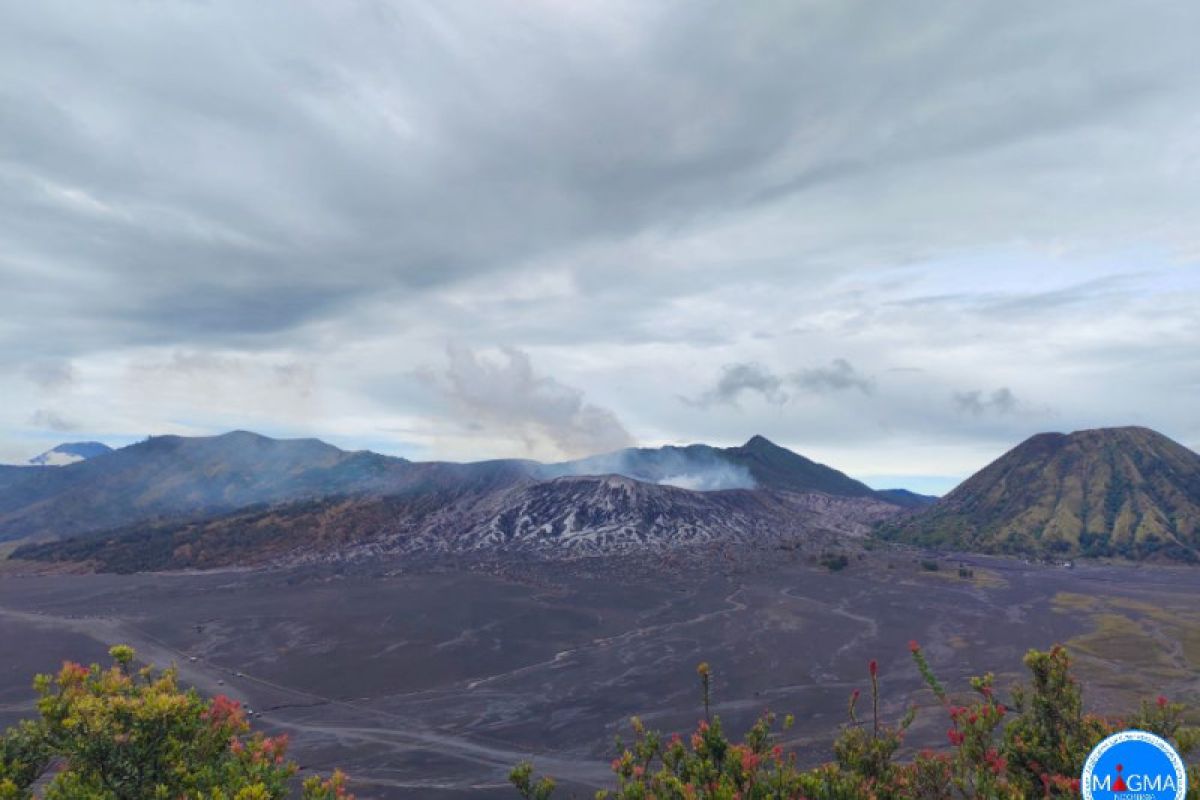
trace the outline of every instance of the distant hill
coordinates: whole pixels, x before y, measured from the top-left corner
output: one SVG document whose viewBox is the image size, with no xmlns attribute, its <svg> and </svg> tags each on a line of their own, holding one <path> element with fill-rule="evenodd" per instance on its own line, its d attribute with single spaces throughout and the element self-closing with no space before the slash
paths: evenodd
<svg viewBox="0 0 1200 800">
<path fill-rule="evenodd" d="M 987 552 L 1169 558 L 1192 561 L 1200 550 L 1200 455 L 1152 430 L 1135 426 L 1035 435 L 1000 457 L 920 514 L 882 526 L 885 538 L 921 544 Z"/>
<path fill-rule="evenodd" d="M 925 508 L 937 502 L 939 497 L 917 493 L 904 489 L 886 489 L 875 492 L 882 498 L 905 508 L 916 509 Z"/>
<path fill-rule="evenodd" d="M 371 453 L 344 451 L 314 439 L 278 440 L 242 431 L 211 437 L 160 436 L 93 458 L 58 467 L 26 467 L 0 474 L 0 541 L 33 536 L 64 537 L 160 517 L 181 517 L 230 511 L 247 505 L 359 491 L 383 484 L 408 462 Z"/>
<path fill-rule="evenodd" d="M 39 466 L 61 466 L 92 458 L 112 452 L 112 448 L 102 443 L 93 441 L 85 442 L 63 443 L 29 460 L 29 464 Z"/>
</svg>

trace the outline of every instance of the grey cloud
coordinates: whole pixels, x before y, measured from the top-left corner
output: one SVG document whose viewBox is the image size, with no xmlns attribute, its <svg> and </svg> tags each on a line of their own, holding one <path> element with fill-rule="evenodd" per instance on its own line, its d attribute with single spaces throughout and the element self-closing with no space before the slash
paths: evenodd
<svg viewBox="0 0 1200 800">
<path fill-rule="evenodd" d="M 612 450 L 631 445 L 634 440 L 613 412 L 586 401 L 582 391 L 535 371 L 528 355 L 519 349 L 508 347 L 502 349 L 500 360 L 490 359 L 462 345 L 452 345 L 447 348 L 448 363 L 444 371 L 424 370 L 425 379 L 439 389 L 474 430 L 520 439 L 531 452 L 547 441 L 563 454 L 577 456 Z"/>
<path fill-rule="evenodd" d="M 143 360 L 133 364 L 133 371 L 154 379 L 163 377 L 180 376 L 203 379 L 207 376 L 231 376 L 246 379 L 253 378 L 294 389 L 301 395 L 311 394 L 316 384 L 316 371 L 313 364 L 301 361 L 266 359 L 256 359 L 239 355 L 226 355 L 208 351 L 176 350 L 165 359 Z"/>
<path fill-rule="evenodd" d="M 542 6 L 464 3 L 296 7 L 283 14 L 263 3 L 121 4 L 50 1 L 5 6 L 0 33 L 0 138 L 6 167 L 0 173 L 5 282 L 23 286 L 32 270 L 46 284 L 12 313 L 76 319 L 60 347 L 76 354 L 111 345 L 273 339 L 319 320 L 351 318 L 359 304 L 384 298 L 402 301 L 475 276 L 653 232 L 673 233 L 759 213 L 759 208 L 829 191 L 821 226 L 795 245 L 815 261 L 854 265 L 865 241 L 879 254 L 928 252 L 1012 236 L 986 223 L 1008 217 L 982 212 L 1006 200 L 983 180 L 972 194 L 959 159 L 1026 198 L 1037 184 L 1003 160 L 1022 146 L 1036 159 L 1069 170 L 1082 156 L 1068 137 L 1087 135 L 1089 177 L 1107 166 L 1121 181 L 1132 180 L 1114 154 L 1128 154 L 1116 131 L 1101 137 L 1094 128 L 1116 116 L 1170 135 L 1168 110 L 1189 106 L 1191 43 L 1176 35 L 1197 12 L 1064 3 L 1049 9 L 928 6 L 932 14 L 862 2 L 731 7 L 686 3 L 616 5 L 600 13 L 576 4 Z M 839 211 L 846 199 L 876 196 L 881 181 L 891 196 L 919 195 L 903 209 Z M 941 235 L 908 229 L 909 212 L 940 221 Z M 736 258 L 712 267 L 721 280 L 731 280 L 743 266 Z M 1069 197 L 1069 204 L 1102 203 L 1110 192 Z M 693 286 L 685 274 L 662 289 L 680 295 Z M 1049 214 L 1034 238 L 1061 235 Z M 1175 217 L 1188 220 L 1197 197 L 1186 195 Z M 945 220 L 951 214 L 978 221 L 976 232 Z M 85 274 L 96 291 L 70 291 Z M 1112 218 L 1100 209 L 1071 219 Z M 596 325 L 591 336 L 611 335 L 614 328 Z"/>
<path fill-rule="evenodd" d="M 863 375 L 851 364 L 843 358 L 835 358 L 829 366 L 802 370 L 795 374 L 792 379 L 799 386 L 810 391 L 838 391 L 850 389 L 856 389 L 864 394 L 872 394 L 874 390 L 874 381 Z"/>
<path fill-rule="evenodd" d="M 316 370 L 311 364 L 297 363 L 293 362 L 274 366 L 273 370 L 279 384 L 295 388 L 303 396 L 311 395 L 317 383 Z"/>
<path fill-rule="evenodd" d="M 283 420 L 289 415 L 309 416 L 314 408 L 310 403 L 320 387 L 317 368 L 312 361 L 274 353 L 246 353 L 235 351 L 181 350 L 158 352 L 129 361 L 121 372 L 122 389 L 144 398 L 197 395 L 195 407 L 202 408 L 206 398 L 238 397 L 237 406 L 245 405 L 247 417 L 253 411 L 259 419 Z M 251 425 L 248 420 L 240 426 Z"/>
<path fill-rule="evenodd" d="M 977 416 L 986 414 L 1005 415 L 1014 413 L 1021 405 L 1014 393 L 1008 387 L 1002 387 L 994 390 L 985 396 L 982 390 L 974 390 L 955 393 L 953 398 L 955 406 L 959 412 Z"/>
<path fill-rule="evenodd" d="M 846 358 L 834 358 L 828 366 L 807 368 L 782 376 L 761 364 L 752 362 L 726 364 L 715 386 L 694 398 L 680 397 L 685 404 L 705 408 L 715 405 L 737 405 L 738 398 L 746 393 L 757 394 L 769 403 L 782 406 L 794 397 L 785 390 L 790 386 L 803 392 L 818 393 L 857 390 L 866 395 L 873 394 L 875 381 L 859 372 Z"/>
<path fill-rule="evenodd" d="M 759 394 L 768 402 L 774 404 L 784 404 L 789 397 L 783 390 L 783 380 L 761 364 L 753 363 L 735 363 L 725 365 L 714 387 L 694 399 L 682 398 L 685 403 L 705 407 L 720 404 L 736 405 L 739 397 L 746 392 Z"/>
<path fill-rule="evenodd" d="M 26 376 L 37 386 L 44 391 L 52 393 L 59 392 L 71 387 L 77 381 L 77 374 L 73 365 L 66 361 L 41 361 L 30 364 L 25 370 Z"/>
<path fill-rule="evenodd" d="M 55 411 L 47 409 L 37 409 L 30 417 L 27 423 L 36 428 L 56 432 L 71 432 L 80 430 L 82 426 L 78 423 L 63 416 Z"/>
<path fill-rule="evenodd" d="M 986 290 L 911 297 L 900 300 L 889 301 L 888 305 L 914 309 L 969 309 L 994 318 L 1010 318 L 1050 313 L 1073 307 L 1087 307 L 1101 301 L 1128 296 L 1144 273 L 1128 272 L 1076 282 L 1051 290 L 1033 291 L 1026 289 L 1004 291 Z"/>
<path fill-rule="evenodd" d="M 327 418 L 386 424 L 378 397 L 418 430 L 437 413 L 412 392 L 370 389 L 412 369 L 448 336 L 478 343 L 578 348 L 589 368 L 570 388 L 534 393 L 549 428 L 609 430 L 595 440 L 621 440 L 619 413 L 662 438 L 747 435 L 752 398 L 775 408 L 820 391 L 856 401 L 886 380 L 889 404 L 871 403 L 872 428 L 858 403 L 827 403 L 796 436 L 875 437 L 877 429 L 924 437 L 951 424 L 960 437 L 1010 436 L 1039 412 L 983 390 L 949 402 L 956 388 L 1004 384 L 993 372 L 1037 336 L 1040 373 L 1021 397 L 1056 396 L 1056 366 L 1069 362 L 1102 386 L 1133 370 L 1155 397 L 1073 398 L 1078 415 L 1103 422 L 1155 403 L 1154 420 L 1197 436 L 1175 381 L 1194 366 L 1200 168 L 1189 110 L 1200 106 L 1192 32 L 1200 22 L 1200 5 L 1175 3 L 874 3 L 724 4 L 701 2 L 299 4 L 40 1 L 0 5 L 0 396 L 16 396 L 0 435 L 22 438 L 26 408 L 64 404 L 41 395 L 124 372 L 122 365 L 176 351 L 262 355 L 277 381 L 311 388 L 317 372 L 337 378 Z M 672 383 L 631 388 L 614 412 L 546 402 L 619 378 L 617 348 Z M 514 409 L 471 417 L 471 399 L 453 424 L 554 439 Z M 927 368 L 901 414 L 892 357 Z M 731 364 L 706 385 L 680 364 Z M 40 371 L 44 362 L 76 365 L 75 385 Z M 195 407 L 169 397 L 161 419 L 188 419 Z M 805 353 L 807 369 L 782 368 L 792 351 Z M 549 274 L 555 292 L 525 291 Z M 124 416 L 88 409 L 89 424 Z M 298 352 L 295 370 L 269 355 Z M 222 372 L 262 382 L 262 372 Z M 696 406 L 697 429 L 680 428 Z"/>
</svg>

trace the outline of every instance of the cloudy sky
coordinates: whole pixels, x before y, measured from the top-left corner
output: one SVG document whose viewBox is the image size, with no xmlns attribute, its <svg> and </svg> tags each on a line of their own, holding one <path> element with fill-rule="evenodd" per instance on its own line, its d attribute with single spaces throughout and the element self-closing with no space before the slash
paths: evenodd
<svg viewBox="0 0 1200 800">
<path fill-rule="evenodd" d="M 420 458 L 555 457 L 674 442 L 738 443 L 757 432 L 873 483 L 940 491 L 1033 432 L 1140 423 L 1200 447 L 1200 48 L 1200 4 L 1171 2 L 591 2 L 277 2 L 45 0 L 0 5 L 0 461 L 22 461 L 59 441 L 95 438 L 120 445 L 153 433 L 208 434 L 240 427 Z"/>
</svg>

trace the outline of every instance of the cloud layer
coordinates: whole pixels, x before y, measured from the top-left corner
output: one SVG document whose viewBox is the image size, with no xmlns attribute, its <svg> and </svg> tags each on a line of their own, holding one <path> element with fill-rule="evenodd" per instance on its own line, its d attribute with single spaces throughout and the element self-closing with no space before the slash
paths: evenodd
<svg viewBox="0 0 1200 800">
<path fill-rule="evenodd" d="M 475 457 L 524 453 L 550 458 L 629 441 L 737 443 L 759 432 L 861 476 L 962 476 L 1037 429 L 1140 423 L 1197 445 L 1200 331 L 1200 144 L 1195 136 L 1200 80 L 1194 38 L 1200 7 L 1164 2 L 879 5 L 869 2 L 731 5 L 675 2 L 272 4 L 45 0 L 0 8 L 0 394 L 0 460 L 21 461 L 68 433 L 116 442 L 155 432 L 206 433 L 234 426 L 314 435 L 417 457 Z"/>
</svg>

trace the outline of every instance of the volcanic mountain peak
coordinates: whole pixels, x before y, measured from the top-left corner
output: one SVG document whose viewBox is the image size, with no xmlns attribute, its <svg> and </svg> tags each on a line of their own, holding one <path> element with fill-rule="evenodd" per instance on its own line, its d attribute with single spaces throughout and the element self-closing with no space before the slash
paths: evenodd
<svg viewBox="0 0 1200 800">
<path fill-rule="evenodd" d="M 1081 430 L 1070 434 L 1046 433 L 1032 436 L 977 473 L 921 515 L 885 530 L 886 535 L 909 541 L 967 549 L 1044 554 L 1118 555 L 1141 558 L 1157 554 L 1193 561 L 1200 546 L 1200 455 L 1164 436 L 1143 426 Z"/>
<path fill-rule="evenodd" d="M 29 465 L 42 466 L 63 466 L 92 458 L 112 452 L 112 448 L 102 443 L 93 441 L 63 443 L 29 460 Z"/>
<path fill-rule="evenodd" d="M 819 491 L 837 495 L 860 497 L 877 496 L 871 488 L 837 470 L 807 458 L 793 451 L 778 445 L 760 435 L 755 435 L 740 447 L 727 448 L 720 451 L 727 459 L 748 469 L 758 484 L 766 487 L 796 491 Z"/>
<path fill-rule="evenodd" d="M 841 496 L 874 498 L 894 502 L 865 485 L 830 467 L 818 463 L 772 442 L 760 435 L 755 435 L 741 446 L 722 448 L 701 444 L 652 448 L 631 448 L 573 461 L 534 466 L 534 474 L 542 479 L 568 475 L 620 474 L 641 481 L 700 491 L 765 488 L 796 492 L 818 491 Z"/>
<path fill-rule="evenodd" d="M 740 449 L 748 451 L 762 451 L 767 452 L 775 450 L 783 450 L 785 449 L 776 444 L 760 434 L 755 434 L 742 445 Z"/>
</svg>

